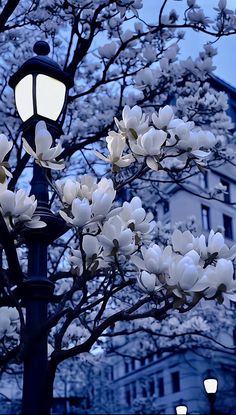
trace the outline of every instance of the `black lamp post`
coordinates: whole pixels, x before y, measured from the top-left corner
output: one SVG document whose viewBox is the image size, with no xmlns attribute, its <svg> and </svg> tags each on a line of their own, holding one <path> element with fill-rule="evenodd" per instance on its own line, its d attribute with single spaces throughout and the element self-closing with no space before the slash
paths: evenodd
<svg viewBox="0 0 236 415">
<path fill-rule="evenodd" d="M 31 185 L 31 194 L 35 195 L 38 202 L 36 212 L 47 225 L 45 228 L 27 230 L 23 231 L 28 247 L 28 274 L 23 284 L 22 294 L 26 313 L 26 330 L 25 334 L 26 350 L 24 361 L 23 394 L 22 411 L 23 415 L 48 415 L 50 411 L 50 404 L 48 400 L 46 391 L 48 358 L 47 347 L 47 333 L 42 328 L 47 318 L 47 306 L 54 289 L 54 284 L 47 277 L 47 246 L 65 232 L 66 228 L 61 218 L 53 214 L 49 208 L 48 185 L 42 168 L 34 163 Z M 36 123 L 41 120 L 45 121 L 48 129 L 54 138 L 58 137 L 62 131 L 59 121 L 61 115 L 66 107 L 67 97 L 69 88 L 73 86 L 73 81 L 59 66 L 56 62 L 46 56 L 50 51 L 49 45 L 43 41 L 38 41 L 34 46 L 34 52 L 38 55 L 26 61 L 10 79 L 9 84 L 14 90 L 17 110 L 23 122 L 22 126 L 23 134 L 32 147 L 34 146 L 33 138 Z"/>
<path fill-rule="evenodd" d="M 216 377 L 212 375 L 210 371 L 208 371 L 207 375 L 204 380 L 203 382 L 204 384 L 205 391 L 207 395 L 210 406 L 210 415 L 214 415 L 215 413 L 214 403 L 215 403 L 216 396 L 218 384 L 218 381 Z"/>
</svg>

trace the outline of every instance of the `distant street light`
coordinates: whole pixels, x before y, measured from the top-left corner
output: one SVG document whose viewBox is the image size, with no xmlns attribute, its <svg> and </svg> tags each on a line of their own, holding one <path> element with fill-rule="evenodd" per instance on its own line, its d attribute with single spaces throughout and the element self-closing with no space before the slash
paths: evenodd
<svg viewBox="0 0 236 415">
<path fill-rule="evenodd" d="M 47 278 L 47 249 L 50 244 L 67 230 L 63 220 L 51 211 L 49 205 L 48 184 L 43 169 L 34 162 L 33 173 L 31 184 L 31 193 L 37 198 L 37 208 L 35 212 L 48 225 L 43 228 L 24 230 L 22 232 L 28 246 L 28 273 L 23 283 L 23 303 L 26 310 L 26 325 L 25 329 L 26 339 L 33 339 L 37 329 L 41 333 L 36 340 L 29 342 L 27 352 L 24 357 L 23 398 L 22 413 L 26 415 L 48 415 L 50 411 L 50 404 L 47 394 L 47 371 L 48 367 L 47 332 L 43 327 L 47 318 L 47 304 L 51 300 L 55 285 Z M 38 41 L 34 46 L 34 51 L 37 55 L 27 60 L 9 80 L 9 84 L 14 90 L 17 110 L 23 122 L 22 127 L 24 137 L 33 148 L 34 146 L 35 127 L 38 121 L 45 121 L 47 128 L 54 139 L 61 135 L 62 129 L 59 119 L 66 107 L 68 92 L 69 88 L 73 86 L 73 81 L 68 74 L 63 71 L 56 62 L 46 56 L 50 51 L 49 45 L 43 41 Z"/>
<path fill-rule="evenodd" d="M 217 389 L 218 385 L 218 381 L 216 377 L 212 376 L 210 371 L 208 371 L 208 373 L 203 382 L 204 383 L 204 387 L 210 404 L 210 414 L 213 415 L 214 415 L 214 405 L 216 397 Z"/>
<path fill-rule="evenodd" d="M 183 404 L 183 402 L 181 399 L 179 402 L 179 406 L 178 404 L 175 409 L 176 411 L 176 415 L 186 415 L 188 410 L 187 406 Z"/>
</svg>

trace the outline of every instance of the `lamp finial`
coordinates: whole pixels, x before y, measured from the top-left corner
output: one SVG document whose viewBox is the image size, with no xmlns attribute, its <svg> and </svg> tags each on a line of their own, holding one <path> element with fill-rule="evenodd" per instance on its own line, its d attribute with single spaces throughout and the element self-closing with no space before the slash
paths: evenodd
<svg viewBox="0 0 236 415">
<path fill-rule="evenodd" d="M 33 51 L 38 55 L 48 55 L 50 51 L 50 47 L 48 43 L 44 41 L 38 41 L 34 44 Z"/>
</svg>

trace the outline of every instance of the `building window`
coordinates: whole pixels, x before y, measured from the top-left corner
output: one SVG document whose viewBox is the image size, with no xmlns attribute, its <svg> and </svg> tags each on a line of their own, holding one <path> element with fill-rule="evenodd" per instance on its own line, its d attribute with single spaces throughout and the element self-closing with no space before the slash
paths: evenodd
<svg viewBox="0 0 236 415">
<path fill-rule="evenodd" d="M 140 361 L 141 366 L 144 366 L 145 364 L 145 357 L 142 357 Z"/>
<path fill-rule="evenodd" d="M 163 397 L 164 395 L 164 381 L 163 377 L 160 377 L 158 380 L 158 393 L 159 397 Z"/>
<path fill-rule="evenodd" d="M 210 210 L 208 206 L 203 205 L 201 206 L 202 212 L 201 211 L 202 215 L 202 225 L 203 229 L 207 231 L 210 230 Z"/>
<path fill-rule="evenodd" d="M 131 370 L 135 370 L 135 359 L 133 358 L 131 358 Z"/>
<path fill-rule="evenodd" d="M 172 373 L 171 373 L 172 389 L 173 393 L 179 392 L 180 390 L 180 379 L 179 372 L 177 371 Z"/>
<path fill-rule="evenodd" d="M 224 193 L 223 194 L 224 202 L 226 203 L 230 203 L 230 186 L 229 182 L 226 181 L 222 179 L 221 178 L 220 183 L 226 188 Z"/>
<path fill-rule="evenodd" d="M 236 327 L 234 327 L 233 332 L 233 341 L 235 347 L 236 345 Z"/>
<path fill-rule="evenodd" d="M 143 398 L 147 397 L 147 391 L 145 386 L 142 386 L 142 397 L 145 397 Z"/>
<path fill-rule="evenodd" d="M 110 366 L 110 372 L 109 373 L 110 377 L 109 375 L 110 379 L 111 380 L 113 381 L 114 379 L 114 375 L 113 366 Z"/>
<path fill-rule="evenodd" d="M 151 398 L 155 393 L 155 384 L 154 379 L 151 379 L 149 382 L 149 391 Z"/>
<path fill-rule="evenodd" d="M 147 356 L 149 357 L 147 359 L 150 364 L 154 359 L 154 356 L 155 355 L 151 354 Z"/>
<path fill-rule="evenodd" d="M 200 187 L 203 189 L 207 189 L 208 187 L 208 175 L 207 171 L 203 173 L 200 173 L 199 177 L 200 179 Z"/>
<path fill-rule="evenodd" d="M 131 382 L 132 397 L 134 399 L 136 399 L 137 395 L 136 384 L 134 381 L 132 384 Z"/>
<path fill-rule="evenodd" d="M 125 373 L 128 373 L 129 371 L 129 364 L 126 360 L 124 363 L 125 367 Z"/>
<path fill-rule="evenodd" d="M 163 204 L 163 212 L 164 214 L 168 212 L 169 212 L 169 202 L 168 201 L 164 201 Z"/>
<path fill-rule="evenodd" d="M 131 395 L 130 391 L 129 386 L 126 386 L 125 389 L 125 397 L 127 405 L 130 406 L 131 404 Z"/>
<path fill-rule="evenodd" d="M 233 239 L 233 235 L 232 222 L 232 218 L 229 216 L 223 214 L 223 222 L 224 230 L 224 234 L 226 238 Z"/>
</svg>

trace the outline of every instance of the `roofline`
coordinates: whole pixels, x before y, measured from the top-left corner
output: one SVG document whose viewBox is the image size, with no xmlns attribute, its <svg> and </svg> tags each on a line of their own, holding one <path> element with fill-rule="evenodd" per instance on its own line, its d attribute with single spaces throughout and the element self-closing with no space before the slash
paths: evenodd
<svg viewBox="0 0 236 415">
<path fill-rule="evenodd" d="M 223 90 L 229 94 L 234 98 L 236 99 L 236 88 L 230 84 L 218 77 L 214 75 L 210 75 L 209 80 L 209 81 L 212 86 L 221 90 Z"/>
</svg>

